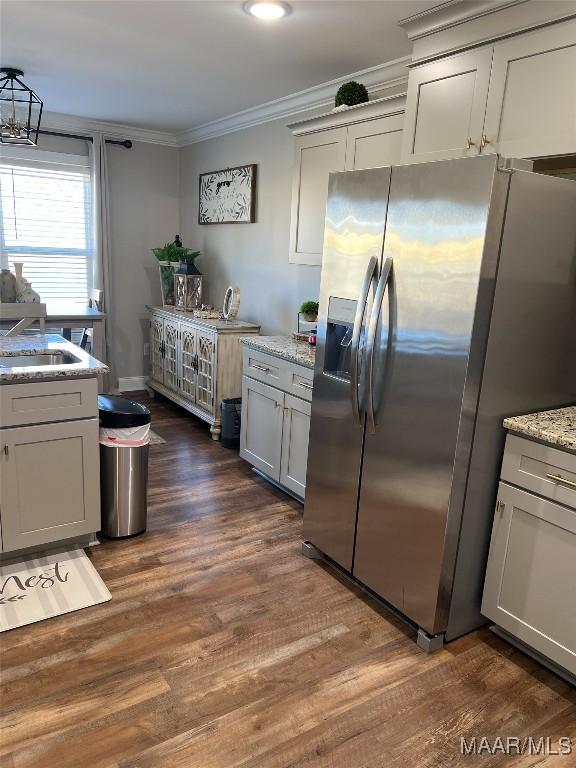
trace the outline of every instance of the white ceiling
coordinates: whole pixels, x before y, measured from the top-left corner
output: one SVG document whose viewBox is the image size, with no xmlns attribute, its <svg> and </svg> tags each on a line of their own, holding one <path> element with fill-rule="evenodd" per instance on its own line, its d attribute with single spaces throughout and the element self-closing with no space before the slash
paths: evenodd
<svg viewBox="0 0 576 768">
<path fill-rule="evenodd" d="M 219 0 L 2 0 L 0 7 L 0 65 L 23 68 L 26 82 L 43 98 L 46 110 L 153 129 L 178 132 L 411 53 L 406 34 L 397 25 L 397 20 L 439 4 L 422 0 L 293 0 L 293 14 L 275 23 L 266 23 L 244 14 L 241 1 Z"/>
</svg>

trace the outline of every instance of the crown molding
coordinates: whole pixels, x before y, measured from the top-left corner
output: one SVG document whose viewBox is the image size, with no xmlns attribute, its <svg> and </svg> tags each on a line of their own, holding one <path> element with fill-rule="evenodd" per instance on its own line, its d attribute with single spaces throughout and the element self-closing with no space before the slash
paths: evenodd
<svg viewBox="0 0 576 768">
<path fill-rule="evenodd" d="M 89 119 L 60 113 L 43 112 L 41 128 L 66 131 L 65 132 L 82 134 L 101 133 L 109 138 L 118 139 L 129 139 L 136 141 L 174 147 L 178 146 L 175 133 L 159 131 L 132 126 Z"/>
<path fill-rule="evenodd" d="M 528 2 L 528 0 L 449 0 L 440 5 L 399 21 L 398 25 L 404 29 L 410 40 L 414 41 L 435 33 L 446 30 L 458 25 L 502 10 L 508 7 Z"/>
<path fill-rule="evenodd" d="M 185 146 L 269 122 L 289 117 L 315 109 L 333 105 L 335 92 L 340 85 L 352 79 L 364 84 L 369 93 L 387 88 L 405 86 L 408 74 L 408 65 L 411 61 L 411 57 L 407 56 L 335 79 L 287 96 L 203 124 L 177 134 L 177 146 Z"/>
<path fill-rule="evenodd" d="M 334 128 L 346 126 L 381 118 L 385 116 L 390 117 L 394 115 L 403 115 L 405 111 L 406 99 L 406 92 L 375 99 L 337 111 L 330 111 L 321 115 L 302 119 L 288 124 L 287 127 L 291 129 L 295 136 L 299 136 Z"/>
<path fill-rule="evenodd" d="M 576 17 L 576 0 L 480 0 L 450 0 L 441 5 L 398 22 L 413 43 L 411 67 L 417 66 L 471 49 L 495 43 L 500 40 Z"/>
</svg>

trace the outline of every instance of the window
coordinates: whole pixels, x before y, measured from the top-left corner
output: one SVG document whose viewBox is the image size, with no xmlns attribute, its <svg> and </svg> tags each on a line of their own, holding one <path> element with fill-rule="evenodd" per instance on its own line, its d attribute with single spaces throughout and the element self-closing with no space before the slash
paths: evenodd
<svg viewBox="0 0 576 768">
<path fill-rule="evenodd" d="M 44 302 L 69 301 L 86 304 L 92 281 L 93 259 L 93 242 L 90 171 L 87 157 L 26 150 L 15 153 L 9 155 L 3 152 L 0 167 L 0 244 L 3 267 L 7 262 L 12 271 L 15 262 L 23 262 L 23 276 L 29 280 Z"/>
</svg>

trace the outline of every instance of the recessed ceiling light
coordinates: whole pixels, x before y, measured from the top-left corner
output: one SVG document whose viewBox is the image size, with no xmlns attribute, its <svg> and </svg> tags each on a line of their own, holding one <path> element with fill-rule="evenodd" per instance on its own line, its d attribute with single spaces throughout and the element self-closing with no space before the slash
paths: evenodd
<svg viewBox="0 0 576 768">
<path fill-rule="evenodd" d="M 242 5 L 245 12 L 258 18 L 268 21 L 278 20 L 289 14 L 292 9 L 289 4 L 280 0 L 249 0 Z"/>
</svg>

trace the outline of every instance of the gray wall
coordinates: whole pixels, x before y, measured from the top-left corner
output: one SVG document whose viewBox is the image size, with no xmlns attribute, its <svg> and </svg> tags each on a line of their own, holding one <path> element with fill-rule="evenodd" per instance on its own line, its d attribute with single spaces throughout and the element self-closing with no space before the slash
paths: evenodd
<svg viewBox="0 0 576 768">
<path fill-rule="evenodd" d="M 107 328 L 113 366 L 112 386 L 116 385 L 116 378 L 148 375 L 148 359 L 143 356 L 144 343 L 148 341 L 148 318 L 146 305 L 160 303 L 160 293 L 157 263 L 151 252 L 152 248 L 172 240 L 179 231 L 178 149 L 139 142 L 134 142 L 132 150 L 108 144 L 108 163 L 110 198 L 109 203 L 111 223 L 111 272 L 112 294 L 111 320 Z"/>
<path fill-rule="evenodd" d="M 180 219 L 184 245 L 203 251 L 197 265 L 207 278 L 209 302 L 221 308 L 226 287 L 232 284 L 241 288 L 241 319 L 261 324 L 263 334 L 288 333 L 295 329 L 298 309 L 303 300 L 318 298 L 320 267 L 288 264 L 290 213 L 294 143 L 292 134 L 285 120 L 265 124 L 189 146 L 180 150 Z M 258 168 L 256 224 L 197 225 L 199 173 L 256 162 Z"/>
</svg>

